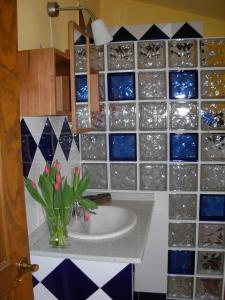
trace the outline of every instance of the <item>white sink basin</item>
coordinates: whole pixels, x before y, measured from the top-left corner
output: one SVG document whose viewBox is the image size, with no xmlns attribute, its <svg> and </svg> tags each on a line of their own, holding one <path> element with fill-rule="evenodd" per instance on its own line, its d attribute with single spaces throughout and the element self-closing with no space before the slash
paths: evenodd
<svg viewBox="0 0 225 300">
<path fill-rule="evenodd" d="M 68 227 L 68 235 L 71 237 L 81 239 L 90 240 L 94 240 L 110 238 L 116 237 L 122 235 L 130 230 L 136 225 L 137 221 L 137 217 L 135 213 L 129 209 L 125 208 L 118 207 L 112 206 L 99 206 L 95 211 L 97 215 L 90 215 L 90 221 L 84 221 L 82 217 L 81 220 L 72 220 Z"/>
</svg>

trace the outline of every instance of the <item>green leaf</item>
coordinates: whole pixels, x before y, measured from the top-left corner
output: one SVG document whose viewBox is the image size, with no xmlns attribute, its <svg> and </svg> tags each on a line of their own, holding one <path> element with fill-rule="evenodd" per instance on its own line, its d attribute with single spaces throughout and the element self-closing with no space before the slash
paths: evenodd
<svg viewBox="0 0 225 300">
<path fill-rule="evenodd" d="M 49 177 L 46 177 L 42 175 L 40 175 L 38 184 L 41 190 L 42 195 L 45 200 L 47 206 L 49 206 L 49 207 L 53 205 L 53 193 L 54 189 L 52 184 L 49 179 Z"/>
<path fill-rule="evenodd" d="M 90 176 L 89 174 L 85 174 L 85 175 L 80 181 L 78 185 L 77 192 L 78 195 L 82 195 L 83 193 L 88 187 L 90 180 Z"/>
<path fill-rule="evenodd" d="M 96 204 L 97 203 L 86 198 L 81 198 L 77 201 L 79 201 L 79 204 L 88 210 L 90 210 L 97 209 L 98 205 Z"/>
<path fill-rule="evenodd" d="M 35 200 L 41 204 L 42 206 L 46 206 L 46 204 L 44 200 L 41 196 L 38 190 L 36 189 L 38 188 L 33 188 L 32 183 L 31 185 L 31 181 L 28 177 L 25 181 L 25 185 L 27 189 L 30 194 L 34 199 Z"/>
</svg>

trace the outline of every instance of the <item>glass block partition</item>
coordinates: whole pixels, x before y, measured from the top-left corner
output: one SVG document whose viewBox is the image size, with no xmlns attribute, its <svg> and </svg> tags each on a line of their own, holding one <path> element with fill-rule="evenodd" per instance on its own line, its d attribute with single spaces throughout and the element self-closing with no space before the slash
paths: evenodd
<svg viewBox="0 0 225 300">
<path fill-rule="evenodd" d="M 80 135 L 82 171 L 89 171 L 92 176 L 91 191 L 125 191 L 152 192 L 167 191 L 169 204 L 168 245 L 168 266 L 167 299 L 189 299 L 222 300 L 224 291 L 225 220 L 225 47 L 225 38 L 212 38 L 212 39 L 156 40 L 112 43 L 96 49 L 93 63 L 100 72 L 100 83 L 101 111 L 92 116 L 94 126 L 93 132 Z M 77 65 L 77 77 L 80 127 L 85 123 L 87 113 L 85 80 L 82 66 Z"/>
</svg>

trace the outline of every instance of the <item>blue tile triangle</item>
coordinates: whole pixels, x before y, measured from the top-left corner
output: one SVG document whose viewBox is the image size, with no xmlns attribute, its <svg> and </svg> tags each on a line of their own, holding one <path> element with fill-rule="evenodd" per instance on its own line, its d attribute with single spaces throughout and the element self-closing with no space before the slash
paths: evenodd
<svg viewBox="0 0 225 300">
<path fill-rule="evenodd" d="M 200 38 L 203 36 L 198 32 L 190 25 L 186 22 L 173 36 L 172 39 L 187 38 Z"/>
<path fill-rule="evenodd" d="M 59 143 L 66 158 L 67 161 L 70 153 L 71 147 L 71 146 L 73 138 L 70 128 L 70 127 L 66 118 L 65 118 L 61 132 L 59 139 Z"/>
<path fill-rule="evenodd" d="M 74 139 L 77 147 L 79 151 L 80 148 L 79 141 L 79 134 L 75 134 L 77 135 L 74 135 Z"/>
<path fill-rule="evenodd" d="M 133 295 L 132 286 L 133 275 L 132 272 L 132 265 L 130 264 L 121 271 L 114 277 L 101 288 L 104 292 L 108 294 L 113 300 L 119 300 L 123 299 L 124 300 L 128 300 L 132 299 L 132 293 Z"/>
<path fill-rule="evenodd" d="M 136 41 L 137 39 L 126 29 L 122 26 L 114 35 L 113 37 L 113 41 L 111 42 L 115 42 L 130 41 Z"/>
<path fill-rule="evenodd" d="M 73 263 L 69 259 L 65 259 L 62 263 L 53 270 L 47 277 L 42 280 L 42 284 L 56 297 L 60 300 L 85 300 L 100 288 L 88 277 Z"/>
<path fill-rule="evenodd" d="M 54 131 L 50 122 L 48 118 L 47 117 L 46 123 L 44 127 L 40 141 L 38 146 L 40 150 L 46 161 L 47 161 L 51 164 L 53 160 L 58 141 Z"/>
<path fill-rule="evenodd" d="M 32 278 L 33 288 L 40 282 L 36 279 L 36 277 L 32 275 Z"/>
<path fill-rule="evenodd" d="M 37 147 L 37 145 L 31 133 L 24 120 L 23 118 L 21 121 L 21 136 L 22 150 L 23 170 L 23 174 L 26 178 L 28 176 L 33 160 Z"/>
<path fill-rule="evenodd" d="M 140 39 L 141 40 L 152 40 L 165 39 L 169 39 L 169 37 L 158 27 L 154 24 L 153 24 Z"/>
</svg>

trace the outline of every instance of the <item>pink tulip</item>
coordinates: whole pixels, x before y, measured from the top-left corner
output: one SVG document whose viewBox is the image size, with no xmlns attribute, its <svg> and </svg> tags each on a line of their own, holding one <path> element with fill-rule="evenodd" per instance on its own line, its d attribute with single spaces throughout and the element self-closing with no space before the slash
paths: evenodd
<svg viewBox="0 0 225 300">
<path fill-rule="evenodd" d="M 74 175 L 78 175 L 79 177 L 80 173 L 80 168 L 79 167 L 75 167 L 74 170 Z"/>
<path fill-rule="evenodd" d="M 50 170 L 48 166 L 46 165 L 44 169 L 44 174 L 48 175 L 50 172 Z"/>
<path fill-rule="evenodd" d="M 56 161 L 56 168 L 58 172 L 60 172 L 61 166 L 60 162 Z"/>
<path fill-rule="evenodd" d="M 58 173 L 56 175 L 56 183 L 60 184 L 61 182 L 61 175 L 62 174 Z"/>
<path fill-rule="evenodd" d="M 34 181 L 30 180 L 31 185 L 33 189 L 37 189 L 37 187 Z"/>
<path fill-rule="evenodd" d="M 60 184 L 56 182 L 54 185 L 55 192 L 56 191 L 58 191 L 60 187 Z"/>
</svg>

